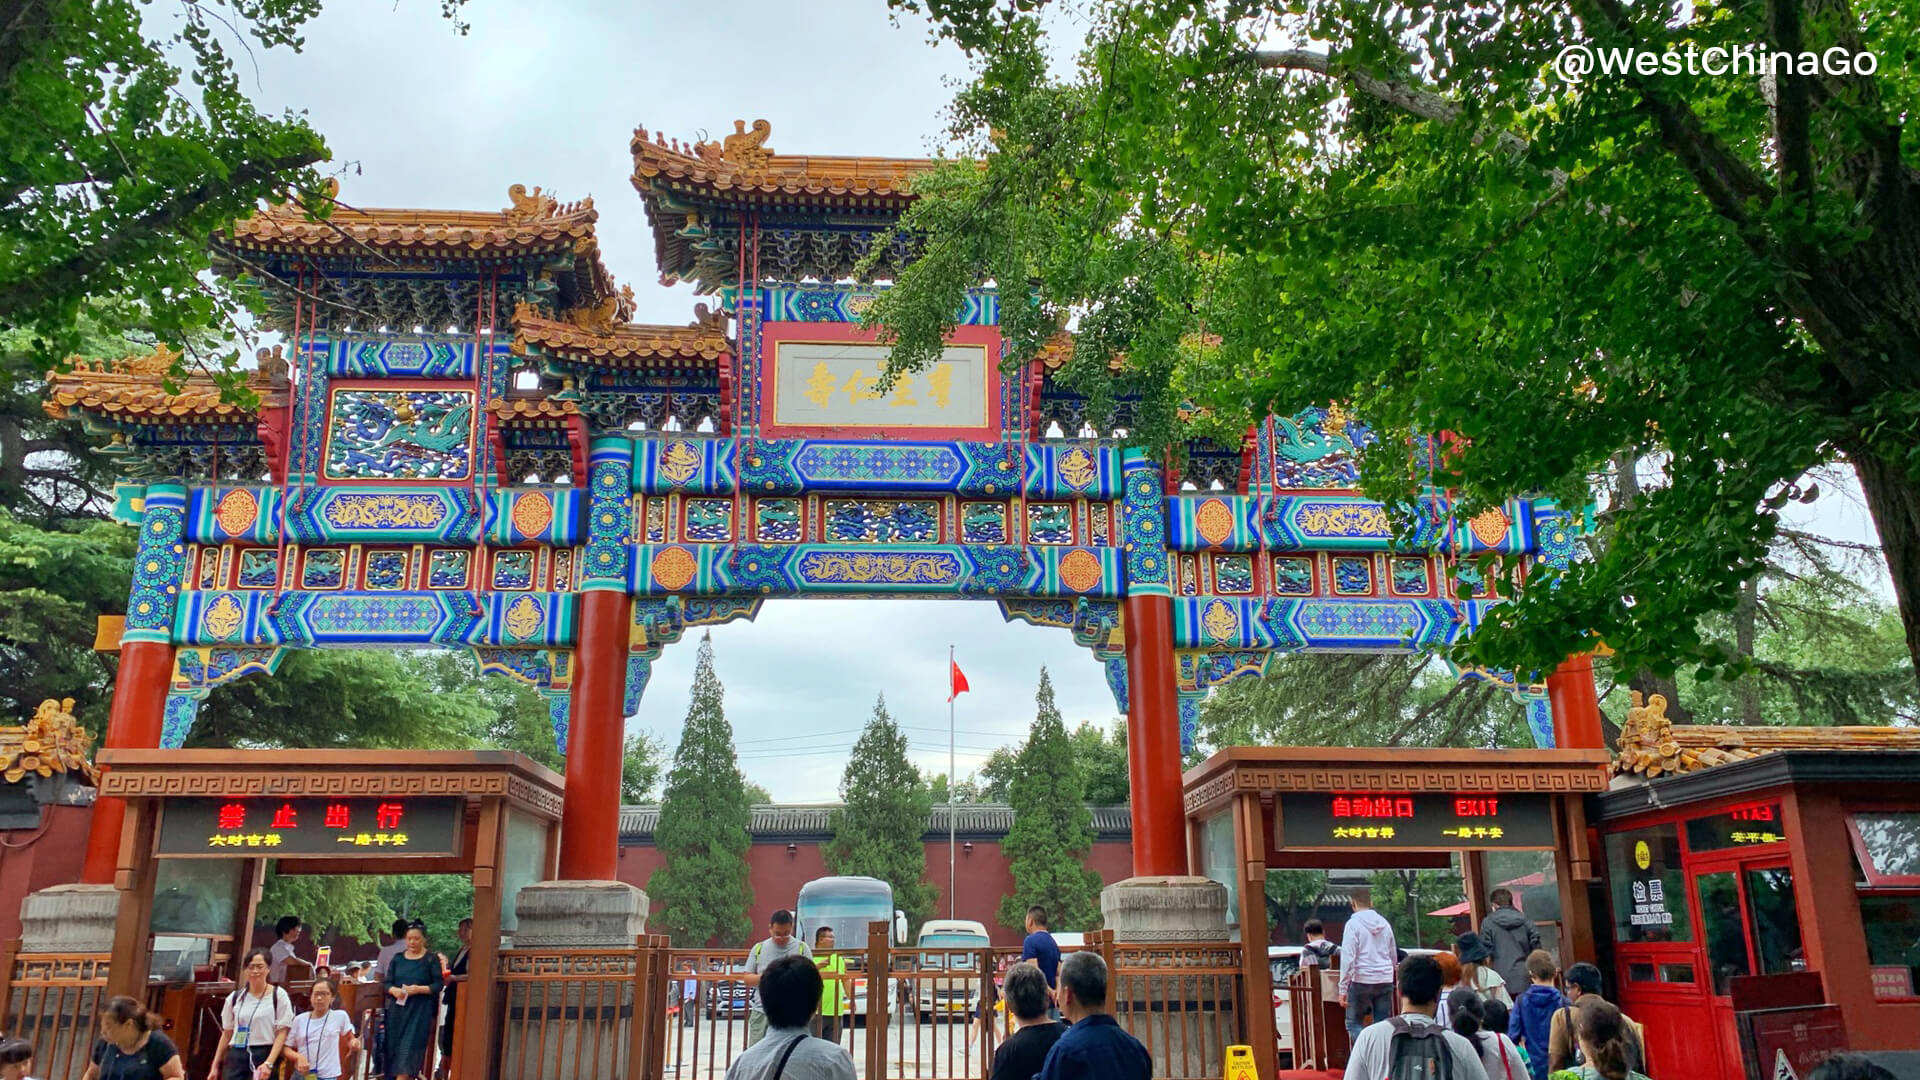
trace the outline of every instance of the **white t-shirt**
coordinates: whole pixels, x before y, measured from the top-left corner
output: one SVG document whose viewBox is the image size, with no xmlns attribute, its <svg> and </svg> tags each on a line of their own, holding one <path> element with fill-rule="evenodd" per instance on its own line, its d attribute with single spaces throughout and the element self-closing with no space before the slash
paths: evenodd
<svg viewBox="0 0 1920 1080">
<path fill-rule="evenodd" d="M 270 963 L 269 980 L 276 984 L 283 984 L 286 980 L 288 959 L 294 957 L 295 951 L 292 944 L 284 940 L 274 942 L 269 951 Z"/>
<path fill-rule="evenodd" d="M 322 1080 L 334 1080 L 341 1076 L 343 1064 L 340 1059 L 340 1038 L 353 1030 L 351 1019 L 342 1009 L 331 1009 L 323 1016 L 316 1016 L 310 1011 L 302 1014 L 294 1021 L 287 1045 L 307 1059 L 311 1073 Z"/>
<path fill-rule="evenodd" d="M 1354 1043 L 1344 1076 L 1346 1080 L 1377 1080 L 1388 1073 L 1391 1042 L 1395 1032 L 1392 1024 L 1383 1020 L 1366 1027 Z M 1442 1037 L 1452 1056 L 1452 1075 L 1455 1080 L 1489 1080 L 1477 1049 L 1459 1034 L 1446 1030 Z M 1433 1017 L 1418 1013 L 1405 1013 L 1402 1017 L 1411 1025 L 1434 1025 Z"/>
<path fill-rule="evenodd" d="M 1529 1080 L 1528 1070 L 1522 1059 L 1519 1049 L 1506 1034 L 1489 1031 L 1480 1031 L 1471 1039 L 1480 1051 L 1482 1062 L 1490 1080 Z"/>
<path fill-rule="evenodd" d="M 271 1046 L 277 1030 L 291 1028 L 294 1017 L 291 1001 L 284 989 L 270 986 L 266 996 L 255 997 L 243 987 L 229 994 L 223 1003 L 221 1019 L 223 1029 L 234 1032 L 232 1045 Z"/>
</svg>

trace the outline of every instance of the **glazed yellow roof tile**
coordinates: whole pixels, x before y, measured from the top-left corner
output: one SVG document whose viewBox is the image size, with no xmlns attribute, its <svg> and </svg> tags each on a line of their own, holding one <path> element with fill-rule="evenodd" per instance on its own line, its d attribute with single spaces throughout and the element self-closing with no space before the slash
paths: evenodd
<svg viewBox="0 0 1920 1080">
<path fill-rule="evenodd" d="M 598 256 L 593 229 L 598 216 L 591 198 L 564 204 L 536 187 L 530 192 L 518 183 L 509 189 L 510 206 L 500 211 L 473 211 L 400 208 L 362 208 L 337 203 L 327 220 L 311 220 L 299 205 L 277 204 L 233 224 L 227 235 L 231 242 L 248 247 L 351 250 L 361 245 L 377 248 L 466 250 L 550 248 L 586 242 L 586 254 Z M 337 192 L 337 185 L 331 186 L 329 196 Z"/>
<path fill-rule="evenodd" d="M 55 418 L 66 418 L 72 412 L 106 414 L 164 422 L 171 420 L 243 419 L 256 415 L 259 408 L 224 399 L 220 388 L 208 375 L 188 374 L 169 392 L 164 380 L 181 354 L 163 344 L 150 354 L 114 360 L 71 359 L 70 370 L 51 375 L 44 409 Z M 285 368 L 278 349 L 259 354 L 260 369 L 248 374 L 247 385 L 268 405 L 284 397 L 284 382 L 277 382 L 274 372 Z"/>
<path fill-rule="evenodd" d="M 497 398 L 489 401 L 486 407 L 489 412 L 505 420 L 526 419 L 557 419 L 581 414 L 577 401 L 567 399 L 535 398 Z"/>
<path fill-rule="evenodd" d="M 29 774 L 50 778 L 55 772 L 80 774 L 89 783 L 97 783 L 97 775 L 88 758 L 93 738 L 77 721 L 73 714 L 74 699 L 45 699 L 26 725 L 0 727 L 0 779 L 16 783 Z"/>
<path fill-rule="evenodd" d="M 576 309 L 559 318 L 546 317 L 524 302 L 515 310 L 513 352 L 523 356 L 530 345 L 550 354 L 598 359 L 697 358 L 713 360 L 733 352 L 726 334 L 725 312 L 709 313 L 705 305 L 696 305 L 696 319 L 685 327 L 619 322 L 597 309 Z"/>
<path fill-rule="evenodd" d="M 1758 757 L 1771 752 L 1790 749 L 1847 750 L 1920 749 L 1920 729 L 1866 726 L 1808 727 L 1674 725 L 1665 715 L 1667 703 L 1663 695 L 1655 694 L 1643 704 L 1640 692 L 1634 692 L 1626 723 L 1622 727 L 1614 767 L 1616 773 L 1629 773 L 1653 777 L 1688 772 Z"/>
<path fill-rule="evenodd" d="M 910 197 L 913 177 L 931 170 L 940 163 L 935 159 L 796 155 L 775 154 L 765 146 L 772 127 L 767 120 L 754 120 L 750 130 L 744 121 L 735 121 L 735 131 L 718 142 L 702 141 L 688 144 L 636 127 L 630 146 L 634 161 L 633 184 L 644 193 L 657 178 L 680 180 L 722 191 Z"/>
</svg>

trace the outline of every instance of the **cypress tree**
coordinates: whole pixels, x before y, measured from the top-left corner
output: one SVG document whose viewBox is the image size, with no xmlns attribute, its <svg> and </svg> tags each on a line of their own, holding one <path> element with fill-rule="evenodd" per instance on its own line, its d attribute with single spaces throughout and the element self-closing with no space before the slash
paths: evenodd
<svg viewBox="0 0 1920 1080">
<path fill-rule="evenodd" d="M 854 746 L 840 782 L 841 805 L 829 819 L 834 836 L 825 853 L 827 866 L 835 874 L 872 876 L 892 885 L 895 907 L 906 914 L 913 929 L 930 915 L 937 889 L 925 881 L 927 868 L 923 840 L 932 803 L 932 790 L 908 758 L 908 739 L 887 711 L 882 696 L 877 698 L 872 716 Z"/>
<path fill-rule="evenodd" d="M 1053 927 L 1080 931 L 1099 929 L 1101 877 L 1084 865 L 1094 841 L 1091 814 L 1085 803 L 1083 778 L 1055 700 L 1049 674 L 1043 666 L 1036 696 L 1036 715 L 1027 740 L 1016 757 L 1008 792 L 1014 820 L 1001 846 L 1014 879 L 1014 892 L 1004 898 L 997 917 L 1005 927 L 1021 928 L 1027 908 L 1036 904 L 1046 907 Z"/>
<path fill-rule="evenodd" d="M 662 800 L 654 837 L 665 864 L 651 876 L 647 888 L 651 902 L 662 910 L 655 920 L 679 947 L 744 944 L 750 929 L 747 913 L 753 898 L 746 861 L 749 844 L 749 802 L 723 706 L 723 688 L 715 673 L 710 635 L 705 635 L 699 647 L 690 704 Z"/>
</svg>

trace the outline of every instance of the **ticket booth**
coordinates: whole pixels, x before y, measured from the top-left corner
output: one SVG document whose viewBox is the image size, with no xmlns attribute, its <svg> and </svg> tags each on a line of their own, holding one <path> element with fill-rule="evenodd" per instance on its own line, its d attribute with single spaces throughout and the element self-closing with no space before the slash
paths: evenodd
<svg viewBox="0 0 1920 1080">
<path fill-rule="evenodd" d="M 1852 1050 L 1920 1049 L 1920 783 L 1920 749 L 1895 745 L 1916 734 L 1892 729 L 1747 729 L 1668 726 L 1659 735 L 1671 761 L 1652 779 L 1635 773 L 1632 753 L 1623 755 L 1627 773 L 1593 803 L 1602 840 L 1618 1003 L 1645 1024 L 1650 1061 L 1658 1075 L 1745 1076 L 1735 1009 L 1735 979 L 1806 972 L 1819 977 L 1827 1002 L 1839 1007 Z M 1789 747 L 1768 746 L 1768 731 L 1783 731 Z"/>
<path fill-rule="evenodd" d="M 1605 787 L 1611 757 L 1605 750 L 1521 750 L 1235 747 L 1220 751 L 1185 774 L 1191 872 L 1226 884 L 1230 895 L 1229 918 L 1242 940 L 1249 1001 L 1275 1000 L 1266 956 L 1266 874 L 1269 869 L 1441 868 L 1459 854 L 1474 924 L 1485 915 L 1486 898 L 1498 878 L 1487 873 L 1490 857 L 1527 854 L 1537 858 L 1556 895 L 1553 916 L 1540 929 L 1565 962 L 1595 958 L 1588 889 L 1595 874 L 1583 799 Z M 1296 1008 L 1289 1035 L 1296 1067 L 1328 1068 L 1345 1062 L 1345 1035 L 1338 1022 Z M 1249 1017 L 1248 1038 L 1256 1046 L 1275 1046 L 1277 1018 L 1255 1009 Z"/>
<path fill-rule="evenodd" d="M 266 859 L 276 860 L 280 874 L 470 874 L 475 892 L 468 979 L 483 987 L 491 984 L 504 923 L 510 927 L 512 898 L 526 884 L 554 877 L 562 777 L 517 753 L 498 751 L 194 750 L 106 750 L 100 755 L 102 796 L 127 800 L 114 886 L 122 893 L 106 991 L 146 998 L 162 974 L 154 970 L 156 955 L 164 963 L 178 943 L 154 932 L 156 886 L 163 866 L 238 863 L 242 870 L 230 937 L 233 951 L 242 948 L 254 920 L 259 875 Z M 460 994 L 453 1075 L 485 1075 L 492 994 Z M 198 972 L 230 990 L 232 968 Z M 189 1033 L 181 1041 L 184 1048 L 202 1042 Z"/>
</svg>

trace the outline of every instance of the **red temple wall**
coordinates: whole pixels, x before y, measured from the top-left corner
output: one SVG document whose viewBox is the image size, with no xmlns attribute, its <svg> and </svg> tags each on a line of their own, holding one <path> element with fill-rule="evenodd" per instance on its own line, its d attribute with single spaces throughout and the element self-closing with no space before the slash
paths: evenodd
<svg viewBox="0 0 1920 1080">
<path fill-rule="evenodd" d="M 21 936 L 20 908 L 26 895 L 49 886 L 79 881 L 87 844 L 91 807 L 48 807 L 40 829 L 0 831 L 0 941 L 11 941 Z"/>
</svg>

